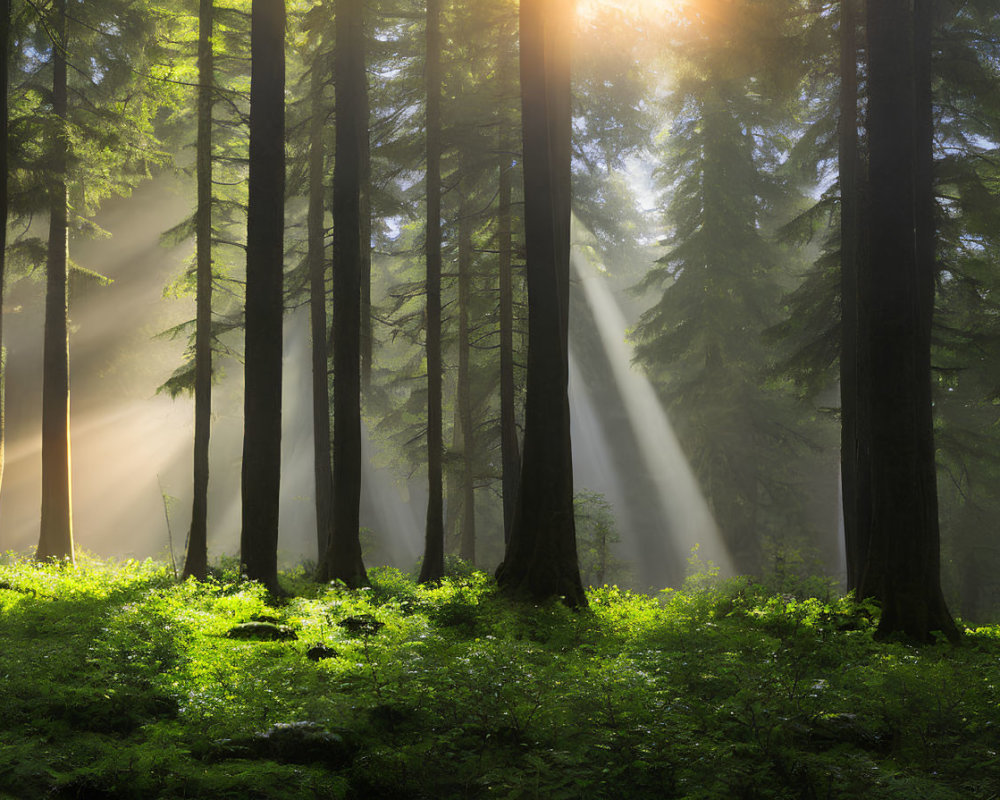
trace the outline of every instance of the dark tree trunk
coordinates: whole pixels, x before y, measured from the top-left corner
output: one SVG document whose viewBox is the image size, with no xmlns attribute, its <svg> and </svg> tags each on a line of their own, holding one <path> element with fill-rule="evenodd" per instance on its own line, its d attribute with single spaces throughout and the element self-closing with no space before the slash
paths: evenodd
<svg viewBox="0 0 1000 800">
<path fill-rule="evenodd" d="M 509 152 L 513 149 L 501 108 L 499 112 L 499 137 L 498 141 L 499 163 L 498 211 L 497 228 L 499 328 L 501 458 L 502 478 L 502 495 L 505 547 L 509 544 L 520 474 L 520 451 L 516 421 L 513 330 L 514 332 L 514 305 L 512 271 L 512 193 L 513 159 Z M 507 87 L 513 64 L 505 55 L 498 70 L 500 87 Z"/>
<path fill-rule="evenodd" d="M 914 387 L 920 391 L 918 402 L 922 411 L 919 434 L 920 485 L 926 488 L 930 516 L 935 522 L 927 547 L 928 563 L 924 566 L 943 607 L 944 603 L 940 588 L 940 544 L 936 457 L 933 410 L 932 333 L 938 272 L 937 255 L 937 227 L 934 179 L 934 120 L 932 86 L 932 38 L 934 9 L 938 5 L 930 0 L 913 0 L 914 25 L 915 179 L 914 213 L 916 234 L 918 325 L 916 337 L 920 374 L 927 377 Z"/>
<path fill-rule="evenodd" d="M 930 202 L 930 172 L 926 160 L 930 120 L 923 106 L 927 99 L 929 44 L 928 0 L 916 0 L 914 13 L 908 0 L 882 0 L 867 6 L 869 65 L 868 137 L 870 150 L 869 215 L 870 274 L 862 279 L 862 289 L 870 299 L 866 340 L 860 344 L 870 353 L 871 461 L 872 515 L 870 546 L 859 584 L 859 595 L 873 597 L 882 603 L 880 637 L 898 633 L 927 642 L 937 630 L 956 640 L 959 634 L 943 601 L 939 573 L 939 543 L 930 394 L 930 329 L 933 306 L 933 233 L 925 230 L 930 221 L 924 204 Z"/>
<path fill-rule="evenodd" d="M 499 264 L 499 319 L 502 487 L 504 520 L 504 544 L 509 542 L 520 472 L 520 452 L 516 425 L 513 334 L 514 319 L 513 310 L 512 255 L 512 188 L 510 158 L 501 158 L 499 184 L 498 238 Z"/>
<path fill-rule="evenodd" d="M 6 353 L 3 344 L 3 306 L 5 285 L 8 206 L 8 135 L 9 113 L 8 104 L 9 70 L 12 48 L 11 7 L 10 0 L 0 0 L 0 17 L 3 27 L 3 34 L 0 38 L 0 91 L 3 95 L 2 122 L 0 129 L 0 488 L 2 483 L 5 460 L 5 399 Z"/>
<path fill-rule="evenodd" d="M 285 172 L 284 149 L 284 49 L 285 11 L 284 0 L 253 0 L 251 14 L 251 88 L 247 254 L 245 378 L 245 425 L 243 454 L 241 559 L 246 575 L 277 592 L 277 553 L 280 485 L 284 197 Z"/>
<path fill-rule="evenodd" d="M 361 483 L 360 359 L 362 251 L 361 191 L 364 155 L 368 137 L 363 12 L 362 0 L 338 0 L 335 53 L 336 117 L 336 144 L 333 198 L 334 242 L 333 329 L 334 395 L 333 472 L 334 487 L 333 524 L 330 543 L 321 570 L 322 580 L 343 580 L 348 586 L 355 587 L 368 583 L 359 538 L 359 514 Z"/>
<path fill-rule="evenodd" d="M 71 497 L 71 472 L 69 418 L 69 366 L 67 320 L 68 308 L 67 281 L 68 249 L 66 168 L 68 147 L 66 121 L 68 109 L 67 70 L 66 0 L 54 0 L 49 26 L 53 38 L 53 112 L 56 122 L 51 143 L 52 175 L 49 191 L 50 219 L 48 242 L 44 343 L 42 429 L 42 496 L 40 536 L 35 558 L 42 560 L 53 558 L 74 561 Z"/>
<path fill-rule="evenodd" d="M 362 139 L 362 151 L 360 191 L 361 293 L 360 309 L 361 325 L 360 351 L 362 388 L 366 393 L 370 385 L 373 362 L 373 326 L 371 292 L 371 275 L 372 263 L 371 240 L 372 233 L 371 216 L 371 174 L 370 141 L 368 133 L 368 121 L 370 117 L 367 81 L 363 88 L 363 107 L 360 112 L 365 124 L 365 134 Z"/>
<path fill-rule="evenodd" d="M 560 596 L 571 606 L 585 605 L 576 550 L 568 392 L 568 315 L 570 240 L 570 143 L 571 127 L 569 35 L 574 12 L 572 0 L 523 0 L 520 6 L 520 43 L 529 332 L 525 429 L 521 478 L 509 545 L 496 577 L 505 590 L 538 598 Z"/>
<path fill-rule="evenodd" d="M 859 436 L 860 415 L 864 412 L 859 400 L 859 387 L 865 384 L 861 374 L 862 359 L 858 350 L 859 266 L 860 249 L 859 178 L 857 52 L 857 33 L 856 0 L 841 0 L 840 39 L 839 158 L 841 254 L 841 341 L 840 364 L 841 418 L 841 480 L 848 590 L 856 590 L 859 582 L 858 568 L 867 550 L 869 514 L 867 507 L 867 438 Z"/>
<path fill-rule="evenodd" d="M 327 119 L 323 102 L 323 89 L 325 81 L 325 60 L 317 54 L 312 65 L 309 169 L 308 248 L 307 252 L 310 280 L 310 303 L 315 499 L 318 560 L 323 558 L 329 543 L 332 520 L 333 487 L 330 440 L 330 426 L 328 332 L 326 305 L 327 270 L 325 257 L 324 200 L 325 189 L 323 180 L 325 163 L 323 137 Z"/>
<path fill-rule="evenodd" d="M 472 206 L 470 200 L 471 182 L 463 176 L 468 175 L 469 165 L 463 161 L 459 168 L 462 175 L 458 238 L 458 313 L 459 319 L 458 342 L 457 406 L 462 443 L 462 516 L 459 553 L 460 557 L 471 564 L 475 562 L 476 531 L 475 522 L 475 491 L 474 468 L 475 439 L 472 407 L 470 327 L 469 323 L 473 261 L 472 244 Z"/>
<path fill-rule="evenodd" d="M 213 285 L 212 262 L 212 120 L 214 89 L 212 36 L 213 18 L 213 0 L 200 0 L 198 57 L 199 83 L 197 102 L 197 143 L 196 166 L 197 199 L 196 220 L 196 284 L 195 383 L 195 415 L 192 516 L 183 576 L 204 579 L 207 574 L 207 508 L 209 476 L 209 446 L 211 423 L 212 379 L 212 291 Z"/>
<path fill-rule="evenodd" d="M 428 502 L 425 529 L 425 545 L 419 582 L 438 580 L 444 576 L 444 534 L 442 480 L 443 437 L 442 432 L 442 384 L 443 376 L 441 346 L 441 151 L 441 0 L 428 0 L 426 16 L 426 184 L 427 206 L 425 257 L 426 261 L 426 345 L 428 406 L 427 415 L 428 481 Z"/>
<path fill-rule="evenodd" d="M 446 550 L 454 555 L 458 553 L 460 541 L 460 525 L 463 518 L 463 510 L 464 502 L 461 487 L 462 483 L 460 470 L 456 458 L 452 457 L 448 461 L 445 477 L 445 534 Z M 461 452 L 463 446 L 462 437 L 462 429 L 458 404 L 454 403 L 452 418 L 452 438 L 450 452 L 453 455 Z"/>
</svg>

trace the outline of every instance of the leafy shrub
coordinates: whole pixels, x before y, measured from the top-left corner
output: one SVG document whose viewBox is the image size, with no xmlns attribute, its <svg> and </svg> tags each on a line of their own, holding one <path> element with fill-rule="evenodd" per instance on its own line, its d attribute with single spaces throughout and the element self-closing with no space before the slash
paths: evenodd
<svg viewBox="0 0 1000 800">
<path fill-rule="evenodd" d="M 11 558 L 0 564 L 0 667 L 5 691 L 0 694 L 0 793 L 19 797 L 516 798 L 875 798 L 992 798 L 1000 791 L 995 713 L 1000 697 L 994 670 L 1000 654 L 1000 629 L 969 630 L 962 649 L 874 643 L 877 608 L 828 593 L 812 597 L 743 579 L 722 580 L 703 567 L 684 589 L 652 597 L 609 586 L 590 591 L 590 610 L 576 613 L 558 602 L 525 606 L 498 594 L 491 577 L 479 571 L 420 587 L 396 569 L 374 569 L 371 589 L 352 591 L 336 585 L 315 586 L 277 606 L 262 587 L 224 570 L 205 582 L 174 582 L 170 571 L 157 563 L 84 561 L 76 570 Z M 224 634 L 236 624 L 257 620 L 290 627 L 299 638 L 273 642 L 229 639 Z M 272 747 L 273 732 L 305 732 L 308 748 L 284 740 Z M 313 661 L 305 653 L 321 643 L 330 657 Z M 349 619 L 372 622 L 352 630 Z"/>
</svg>

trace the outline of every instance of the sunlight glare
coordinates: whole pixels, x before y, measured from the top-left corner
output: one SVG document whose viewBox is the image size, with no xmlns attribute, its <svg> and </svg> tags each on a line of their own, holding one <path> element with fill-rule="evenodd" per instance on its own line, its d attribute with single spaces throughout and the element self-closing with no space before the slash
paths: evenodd
<svg viewBox="0 0 1000 800">
<path fill-rule="evenodd" d="M 610 9 L 616 10 L 630 17 L 669 24 L 678 24 L 686 18 L 693 0 L 578 0 L 577 12 L 581 20 L 591 20 L 597 18 L 601 13 Z"/>
</svg>

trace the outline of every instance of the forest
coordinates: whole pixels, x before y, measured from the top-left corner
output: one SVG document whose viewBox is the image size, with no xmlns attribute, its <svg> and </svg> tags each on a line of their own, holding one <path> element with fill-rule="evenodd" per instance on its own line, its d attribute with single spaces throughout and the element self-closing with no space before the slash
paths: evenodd
<svg viewBox="0 0 1000 800">
<path fill-rule="evenodd" d="M 1000 14 L 994 0 L 3 0 L 0 292 L 0 798 L 998 798 L 1000 607 L 1000 274 Z"/>
</svg>

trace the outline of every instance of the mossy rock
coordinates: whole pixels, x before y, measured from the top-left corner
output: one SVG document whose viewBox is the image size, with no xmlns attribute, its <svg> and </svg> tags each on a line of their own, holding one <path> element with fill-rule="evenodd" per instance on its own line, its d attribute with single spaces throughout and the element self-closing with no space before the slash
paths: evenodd
<svg viewBox="0 0 1000 800">
<path fill-rule="evenodd" d="M 299 638 L 291 627 L 270 622 L 254 621 L 239 624 L 228 630 L 225 636 L 232 639 L 267 641 L 279 641 L 294 640 Z"/>
<path fill-rule="evenodd" d="M 337 625 L 345 630 L 350 634 L 368 636 L 376 634 L 380 629 L 384 627 L 384 623 L 378 620 L 370 614 L 362 614 L 360 615 L 347 617 L 339 621 Z"/>
<path fill-rule="evenodd" d="M 307 649 L 306 654 L 307 658 L 313 661 L 317 661 L 337 657 L 337 651 L 323 644 L 317 644 Z"/>
<path fill-rule="evenodd" d="M 266 730 L 244 738 L 228 739 L 216 741 L 209 754 L 216 759 L 241 758 L 268 759 L 282 763 L 303 764 L 321 763 L 331 767 L 341 767 L 349 763 L 353 755 L 353 748 L 342 734 L 328 730 L 317 723 L 308 720 L 289 723 L 279 723 Z"/>
</svg>

